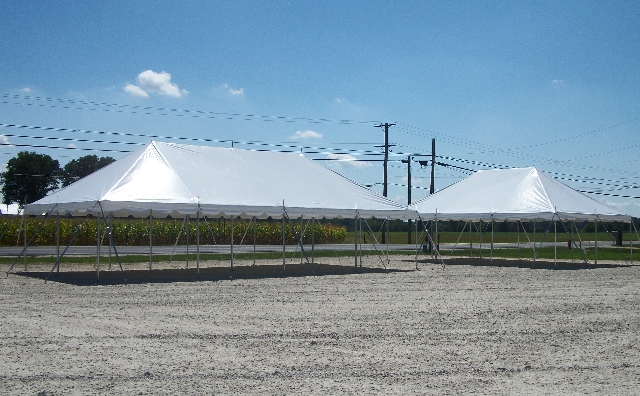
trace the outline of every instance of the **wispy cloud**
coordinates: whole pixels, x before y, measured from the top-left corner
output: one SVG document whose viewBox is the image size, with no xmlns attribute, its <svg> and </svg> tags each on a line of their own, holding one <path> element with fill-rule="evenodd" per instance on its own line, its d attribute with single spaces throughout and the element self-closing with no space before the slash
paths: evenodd
<svg viewBox="0 0 640 396">
<path fill-rule="evenodd" d="M 128 84 L 125 86 L 124 90 L 134 96 L 148 98 L 150 93 L 167 96 L 178 97 L 188 94 L 186 90 L 179 88 L 177 84 L 171 82 L 171 74 L 163 71 L 164 72 L 157 73 L 151 70 L 146 70 L 138 75 L 136 78 L 138 85 Z"/>
<path fill-rule="evenodd" d="M 552 79 L 552 84 L 555 85 L 562 85 L 566 82 L 564 80 L 558 79 L 554 79 L 553 81 Z"/>
<path fill-rule="evenodd" d="M 343 163 L 357 168 L 362 168 L 367 167 L 372 165 L 366 162 L 358 161 L 355 157 L 348 154 L 328 154 L 326 158 L 339 163 Z"/>
<path fill-rule="evenodd" d="M 20 92 L 26 93 L 30 93 L 32 92 L 31 88 L 27 87 L 25 87 L 21 89 Z"/>
<path fill-rule="evenodd" d="M 318 139 L 323 137 L 324 136 L 320 133 L 311 130 L 308 130 L 304 131 L 296 131 L 291 137 L 290 135 L 290 139 L 298 140 L 313 139 Z"/>
<path fill-rule="evenodd" d="M 231 87 L 227 84 L 226 83 L 221 86 L 221 87 L 226 90 L 227 90 L 228 93 L 233 96 L 243 96 L 244 94 L 244 88 L 240 88 L 236 89 Z"/>
</svg>

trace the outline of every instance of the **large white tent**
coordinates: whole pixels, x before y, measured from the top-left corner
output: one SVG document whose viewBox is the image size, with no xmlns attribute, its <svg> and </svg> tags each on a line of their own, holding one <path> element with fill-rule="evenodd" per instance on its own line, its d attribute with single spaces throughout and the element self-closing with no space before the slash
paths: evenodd
<svg viewBox="0 0 640 396">
<path fill-rule="evenodd" d="M 481 170 L 466 178 L 434 194 L 414 203 L 410 207 L 418 211 L 424 220 L 436 220 L 495 221 L 517 221 L 526 220 L 549 221 L 556 217 L 561 220 L 612 221 L 629 221 L 629 217 L 577 191 L 554 179 L 534 167 L 488 170 Z"/>
<path fill-rule="evenodd" d="M 417 217 L 415 212 L 350 180 L 298 153 L 263 152 L 237 149 L 152 142 L 138 150 L 65 188 L 55 192 L 25 208 L 26 214 L 42 214 L 53 210 L 61 215 L 84 216 L 89 214 L 100 215 L 147 217 L 151 211 L 154 217 L 196 215 L 213 217 L 232 216 L 251 218 L 282 217 L 285 209 L 288 217 L 335 218 L 374 217 L 404 219 Z"/>
</svg>

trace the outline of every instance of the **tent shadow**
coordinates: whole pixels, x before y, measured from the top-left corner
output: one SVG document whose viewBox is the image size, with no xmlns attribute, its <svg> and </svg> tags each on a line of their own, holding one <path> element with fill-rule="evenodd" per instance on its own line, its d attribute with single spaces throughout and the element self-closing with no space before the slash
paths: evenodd
<svg viewBox="0 0 640 396">
<path fill-rule="evenodd" d="M 542 270 L 582 270 L 602 268 L 612 268 L 629 267 L 633 265 L 622 263 L 618 264 L 612 263 L 599 263 L 595 266 L 592 262 L 587 266 L 584 262 L 580 261 L 571 262 L 561 261 L 555 262 L 544 260 L 537 260 L 534 265 L 531 260 L 498 259 L 494 258 L 492 261 L 488 258 L 478 259 L 480 258 L 450 258 L 444 257 L 444 262 L 446 266 L 468 266 L 491 267 L 503 267 Z M 440 260 L 427 259 L 418 260 L 419 265 L 423 265 L 427 264 L 434 265 L 441 265 Z"/>
<path fill-rule="evenodd" d="M 285 273 L 281 265 L 236 266 L 232 271 L 229 267 L 212 267 L 200 268 L 199 275 L 196 268 L 161 269 L 147 270 L 125 270 L 124 274 L 117 270 L 100 272 L 100 278 L 96 283 L 96 271 L 63 271 L 59 273 L 52 273 L 47 281 L 79 286 L 102 285 L 117 285 L 124 284 L 123 274 L 127 284 L 143 284 L 189 282 L 216 281 L 243 279 L 259 279 L 318 276 L 366 274 L 382 274 L 396 272 L 410 272 L 410 270 L 376 268 L 347 266 L 315 263 L 312 267 L 313 273 L 307 264 L 287 264 Z M 26 277 L 45 280 L 50 273 L 34 271 L 35 272 L 15 272 L 12 274 Z"/>
</svg>

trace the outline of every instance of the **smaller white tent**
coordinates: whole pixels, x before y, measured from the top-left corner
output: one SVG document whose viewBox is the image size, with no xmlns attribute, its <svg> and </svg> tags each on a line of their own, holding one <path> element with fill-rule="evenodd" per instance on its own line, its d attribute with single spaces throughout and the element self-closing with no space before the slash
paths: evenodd
<svg viewBox="0 0 640 396">
<path fill-rule="evenodd" d="M 240 216 L 246 218 L 283 217 L 283 206 L 289 217 L 326 218 L 385 217 L 400 219 L 417 218 L 416 213 L 332 171 L 304 156 L 296 153 L 262 152 L 238 149 L 151 142 L 138 150 L 65 188 L 55 192 L 25 208 L 26 214 L 41 214 L 54 210 L 62 215 L 80 216 L 110 214 L 116 217 L 148 217 L 151 210 L 154 217 L 201 215 L 213 217 Z"/>
<path fill-rule="evenodd" d="M 410 207 L 416 210 L 424 220 L 436 219 L 441 220 L 490 221 L 551 220 L 556 216 L 562 220 L 615 221 L 629 221 L 629 217 L 557 181 L 534 167 L 505 169 L 482 170 L 434 194 L 414 203 Z"/>
</svg>

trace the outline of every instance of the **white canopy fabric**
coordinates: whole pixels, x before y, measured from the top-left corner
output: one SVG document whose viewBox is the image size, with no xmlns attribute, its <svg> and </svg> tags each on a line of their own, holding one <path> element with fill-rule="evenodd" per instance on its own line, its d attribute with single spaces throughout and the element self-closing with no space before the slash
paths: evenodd
<svg viewBox="0 0 640 396">
<path fill-rule="evenodd" d="M 418 211 L 423 219 L 454 220 L 476 221 L 481 220 L 509 221 L 526 220 L 552 220 L 556 214 L 561 220 L 616 221 L 628 221 L 629 217 L 561 183 L 533 167 L 523 168 L 488 170 L 481 170 L 466 178 L 434 194 L 414 203 L 409 207 Z"/>
<path fill-rule="evenodd" d="M 417 218 L 417 213 L 370 190 L 320 165 L 300 154 L 252 151 L 239 149 L 152 142 L 140 149 L 61 190 L 25 207 L 26 214 L 40 214 L 54 210 L 63 215 L 78 216 L 112 214 L 116 217 L 147 217 L 151 209 L 154 217 L 182 217 L 186 215 L 216 216 L 267 217 L 279 218 L 283 216 L 283 204 L 289 217 L 327 218 L 346 217 L 387 217 L 397 219 Z"/>
</svg>

